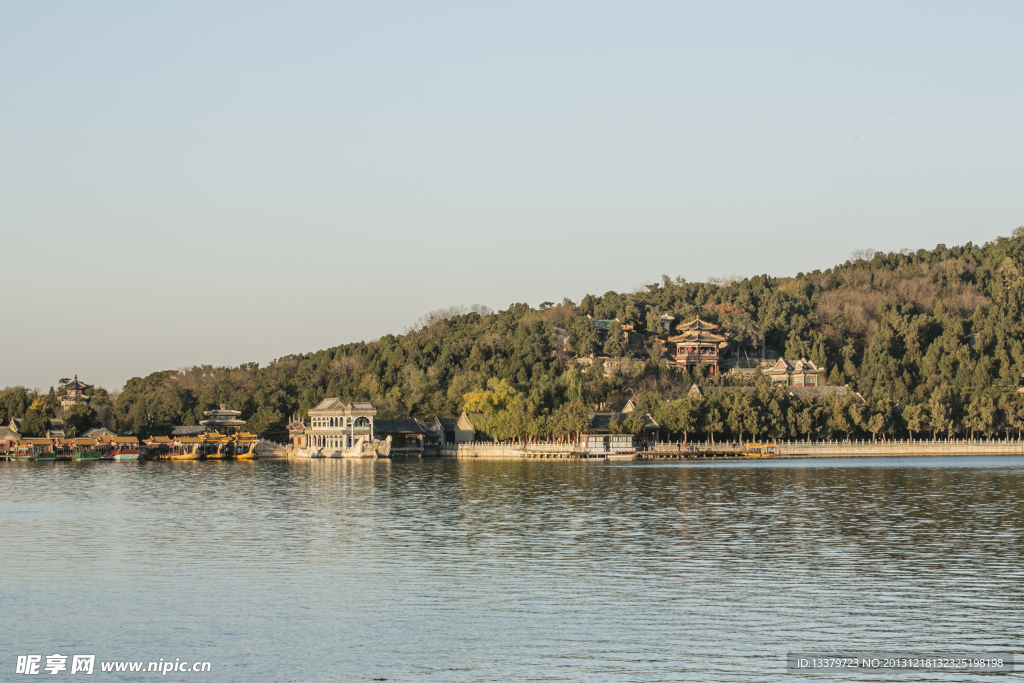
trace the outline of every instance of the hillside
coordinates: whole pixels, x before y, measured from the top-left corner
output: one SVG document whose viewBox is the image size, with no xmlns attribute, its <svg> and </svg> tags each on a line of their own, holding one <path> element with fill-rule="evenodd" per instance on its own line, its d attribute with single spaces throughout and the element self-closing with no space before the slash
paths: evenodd
<svg viewBox="0 0 1024 683">
<path fill-rule="evenodd" d="M 196 424 L 204 411 L 222 402 L 241 411 L 253 431 L 281 440 L 288 420 L 330 395 L 373 402 L 382 417 L 456 415 L 468 406 L 494 418 L 492 434 L 500 438 L 557 432 L 573 422 L 569 416 L 600 406 L 617 406 L 632 398 L 670 430 L 700 436 L 826 437 L 839 435 L 984 434 L 1021 430 L 1024 417 L 1017 388 L 1024 373 L 1024 325 L 1020 317 L 1024 294 L 1024 228 L 1012 236 L 984 244 L 895 253 L 865 252 L 837 267 L 784 278 L 764 276 L 704 283 L 668 278 L 629 294 L 612 292 L 533 307 L 517 303 L 502 311 L 452 309 L 433 313 L 408 333 L 278 359 L 263 368 L 251 363 L 234 368 L 195 367 L 187 371 L 164 371 L 131 380 L 115 398 L 98 389 L 89 420 L 140 434 L 167 433 L 174 424 Z M 807 358 L 824 367 L 831 386 L 849 385 L 851 392 L 800 399 L 760 378 L 679 373 L 661 362 L 662 315 L 684 320 L 697 316 L 718 323 L 735 344 L 763 336 L 768 348 L 787 359 Z M 11 387 L 0 396 L 0 418 L 21 417 L 53 400 Z M 637 357 L 639 362 L 606 373 L 600 360 L 583 370 L 575 356 Z M 685 397 L 692 383 L 704 385 L 753 385 L 752 390 L 710 392 L 704 401 Z M 619 320 L 602 349 L 592 319 Z M 621 341 L 618 325 L 632 325 L 637 343 L 630 346 Z"/>
</svg>

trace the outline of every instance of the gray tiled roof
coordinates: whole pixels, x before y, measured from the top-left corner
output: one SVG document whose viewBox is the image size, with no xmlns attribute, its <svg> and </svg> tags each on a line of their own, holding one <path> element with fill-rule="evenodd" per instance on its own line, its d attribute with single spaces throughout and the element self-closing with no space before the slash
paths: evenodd
<svg viewBox="0 0 1024 683">
<path fill-rule="evenodd" d="M 88 430 L 81 435 L 82 438 L 98 438 L 101 436 L 116 436 L 118 435 L 114 432 L 102 427 L 94 428 Z"/>
<path fill-rule="evenodd" d="M 383 435 L 405 433 L 422 434 L 424 431 L 419 422 L 413 419 L 376 419 L 373 425 L 375 432 Z"/>
<path fill-rule="evenodd" d="M 310 410 L 326 410 L 336 408 L 344 408 L 345 405 L 339 398 L 334 397 L 323 399 L 318 405 Z"/>
<path fill-rule="evenodd" d="M 171 434 L 173 436 L 196 436 L 207 432 L 208 430 L 205 426 L 199 425 L 186 425 L 184 426 L 175 426 Z"/>
</svg>

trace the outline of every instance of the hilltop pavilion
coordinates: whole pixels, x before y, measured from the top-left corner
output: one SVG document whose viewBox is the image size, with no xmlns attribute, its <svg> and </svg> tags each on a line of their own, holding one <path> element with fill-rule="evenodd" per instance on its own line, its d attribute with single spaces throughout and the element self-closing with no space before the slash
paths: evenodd
<svg viewBox="0 0 1024 683">
<path fill-rule="evenodd" d="M 676 329 L 679 334 L 667 340 L 675 345 L 675 352 L 674 363 L 677 369 L 689 371 L 693 367 L 704 364 L 709 366 L 711 376 L 719 372 L 720 352 L 728 343 L 725 337 L 715 333 L 720 326 L 703 320 L 698 317 L 689 322 L 677 325 Z"/>
</svg>

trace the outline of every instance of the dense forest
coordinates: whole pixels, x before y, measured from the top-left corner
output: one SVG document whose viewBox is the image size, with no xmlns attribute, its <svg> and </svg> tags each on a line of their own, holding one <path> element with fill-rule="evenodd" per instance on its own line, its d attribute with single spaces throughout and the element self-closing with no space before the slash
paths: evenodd
<svg viewBox="0 0 1024 683">
<path fill-rule="evenodd" d="M 525 438 L 576 432 L 590 410 L 616 409 L 630 398 L 674 434 L 689 438 L 883 438 L 1018 435 L 1024 426 L 1024 396 L 1017 392 L 1024 374 L 1024 227 L 988 244 L 885 253 L 864 250 L 837 267 L 788 277 L 761 276 L 701 283 L 668 278 L 626 294 L 613 292 L 533 307 L 519 302 L 502 311 L 456 308 L 432 312 L 406 333 L 278 359 L 263 367 L 253 362 L 236 368 L 201 366 L 132 378 L 119 393 L 93 388 L 91 407 L 69 417 L 72 430 L 99 424 L 140 435 L 169 433 L 175 424 L 197 424 L 204 411 L 223 403 L 240 411 L 252 431 L 283 442 L 288 421 L 328 396 L 372 401 L 382 417 L 457 415 L 463 410 L 484 414 L 481 423 L 494 439 Z M 767 346 L 785 359 L 807 358 L 826 368 L 829 385 L 849 388 L 800 399 L 761 375 L 686 373 L 666 367 L 662 315 L 685 321 L 697 315 L 717 323 L 735 345 L 763 338 Z M 58 401 L 53 390 L 41 395 L 16 386 L 0 392 L 0 421 L 22 416 L 25 433 L 40 430 Z M 593 319 L 618 320 L 601 347 Z M 733 388 L 705 392 L 705 399 L 687 395 L 693 384 Z M 638 343 L 626 344 L 620 326 L 631 326 Z M 622 429 L 640 431 L 636 419 L 624 422 Z M 586 368 L 577 357 L 596 357 Z"/>
</svg>

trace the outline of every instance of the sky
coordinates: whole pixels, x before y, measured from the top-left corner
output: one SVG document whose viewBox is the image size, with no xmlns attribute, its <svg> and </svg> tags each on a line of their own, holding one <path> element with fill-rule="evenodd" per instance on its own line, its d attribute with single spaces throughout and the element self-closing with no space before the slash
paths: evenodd
<svg viewBox="0 0 1024 683">
<path fill-rule="evenodd" d="M 68 375 L 115 390 L 135 375 L 202 364 L 237 365 L 403 332 L 430 309 L 479 303 L 495 309 L 637 288 L 668 275 L 694 281 L 730 275 L 792 275 L 843 263 L 855 249 L 896 250 L 989 241 L 1024 223 L 1024 50 L 1024 4 L 1017 2 L 777 2 L 773 3 L 603 2 L 96 2 L 4 3 L 0 17 L 0 239 L 3 303 L 0 386 L 50 387 Z"/>
</svg>

